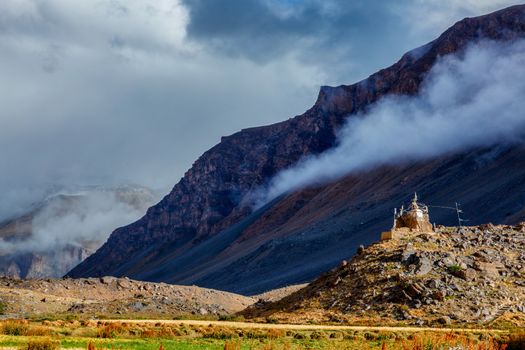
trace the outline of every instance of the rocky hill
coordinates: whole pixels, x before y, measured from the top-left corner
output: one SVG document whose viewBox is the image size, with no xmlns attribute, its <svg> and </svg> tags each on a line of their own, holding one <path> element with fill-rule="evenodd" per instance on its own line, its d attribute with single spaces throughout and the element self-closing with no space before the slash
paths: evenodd
<svg viewBox="0 0 525 350">
<path fill-rule="evenodd" d="M 151 190 L 138 186 L 124 186 L 112 188 L 94 187 L 90 187 L 61 190 L 36 203 L 24 214 L 0 223 L 0 275 L 23 278 L 61 277 L 101 246 L 107 238 L 108 231 L 130 220 L 140 217 L 154 201 L 156 196 Z"/>
<path fill-rule="evenodd" d="M 181 315 L 189 315 L 212 316 L 225 315 L 240 311 L 254 303 L 256 299 L 231 293 L 191 286 L 179 286 L 162 283 L 152 283 L 109 277 L 82 279 L 41 279 L 21 280 L 4 277 L 0 279 L 0 300 L 2 307 L 3 318 L 13 318 L 53 315 L 57 317 L 69 315 L 75 315 L 86 318 L 107 317 L 133 317 L 170 318 Z"/>
<path fill-rule="evenodd" d="M 245 293 L 256 293 L 286 285 L 308 281 L 335 265 L 361 244 L 372 243 L 377 237 L 377 232 L 389 226 L 391 209 L 405 198 L 406 194 L 417 190 L 428 204 L 447 205 L 460 201 L 472 224 L 487 222 L 514 223 L 525 219 L 525 199 L 522 195 L 525 175 L 525 148 L 521 146 L 473 149 L 420 162 L 400 164 L 357 173 L 333 183 L 303 190 L 280 197 L 257 211 L 253 210 L 246 197 L 249 192 L 268 182 L 278 172 L 294 164 L 304 156 L 318 154 L 334 146 L 337 132 L 346 120 L 366 110 L 382 97 L 390 95 L 416 95 L 425 76 L 440 57 L 461 52 L 471 43 L 483 39 L 509 41 L 525 37 L 525 6 L 521 5 L 476 18 L 467 18 L 457 23 L 432 42 L 403 56 L 397 63 L 372 75 L 368 79 L 353 85 L 334 87 L 322 87 L 315 105 L 302 115 L 277 124 L 244 130 L 222 139 L 220 143 L 202 155 L 168 195 L 139 221 L 114 231 L 105 245 L 67 275 L 73 277 L 113 275 L 152 281 L 198 285 Z M 452 224 L 454 217 L 447 212 L 436 212 L 431 220 L 445 224 Z"/>
<path fill-rule="evenodd" d="M 525 223 L 514 226 L 496 226 L 489 224 L 469 227 L 438 227 L 435 233 L 424 233 L 409 235 L 400 239 L 375 243 L 366 248 L 359 248 L 357 254 L 349 262 L 343 261 L 339 266 L 324 274 L 304 288 L 276 302 L 260 302 L 242 313 L 251 318 L 265 318 L 285 322 L 344 322 L 385 324 L 406 323 L 416 325 L 486 323 L 502 322 L 523 326 L 525 321 Z"/>
</svg>

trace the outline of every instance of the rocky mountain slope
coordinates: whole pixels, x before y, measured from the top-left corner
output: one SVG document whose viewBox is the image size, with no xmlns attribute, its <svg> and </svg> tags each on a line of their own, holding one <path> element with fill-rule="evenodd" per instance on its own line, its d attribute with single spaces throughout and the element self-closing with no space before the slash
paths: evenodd
<svg viewBox="0 0 525 350">
<path fill-rule="evenodd" d="M 140 217 L 154 201 L 155 195 L 150 189 L 136 186 L 124 186 L 113 188 L 90 187 L 72 190 L 62 190 L 33 205 L 26 214 L 0 223 L 0 275 L 23 278 L 50 277 L 61 277 L 101 246 L 107 238 L 108 231 L 129 220 Z"/>
<path fill-rule="evenodd" d="M 391 209 L 417 189 L 426 203 L 438 205 L 450 205 L 459 200 L 473 224 L 487 222 L 517 222 L 524 218 L 525 198 L 522 194 L 524 173 L 525 149 L 521 146 L 470 150 L 420 162 L 381 168 L 351 175 L 334 183 L 303 190 L 278 198 L 257 211 L 253 211 L 246 198 L 249 191 L 267 183 L 272 176 L 295 163 L 304 156 L 321 153 L 335 145 L 337 132 L 347 119 L 365 110 L 385 95 L 413 95 L 418 93 L 423 78 L 439 57 L 460 52 L 469 44 L 481 39 L 508 41 L 525 37 L 525 6 L 516 6 L 484 16 L 465 19 L 457 23 L 432 42 L 403 56 L 397 63 L 354 85 L 321 88 L 316 104 L 302 115 L 277 124 L 244 130 L 222 139 L 220 143 L 202 155 L 184 177 L 159 204 L 151 208 L 141 220 L 113 232 L 105 245 L 67 275 L 74 277 L 112 275 L 147 280 L 198 285 L 245 293 L 255 293 L 292 283 L 308 281 L 335 265 L 354 251 L 357 246 L 375 241 L 378 232 L 390 224 Z M 448 211 L 436 211 L 431 220 L 450 225 L 455 218 Z"/>
<path fill-rule="evenodd" d="M 509 226 L 496 226 L 490 224 L 470 227 L 439 227 L 434 234 L 423 233 L 396 240 L 379 242 L 358 250 L 358 254 L 349 262 L 344 261 L 337 267 L 323 275 L 304 288 L 276 302 L 261 302 L 242 313 L 249 317 L 266 317 L 287 322 L 364 322 L 380 324 L 402 322 L 416 325 L 431 324 L 511 322 L 517 325 L 525 325 L 525 225 Z"/>
</svg>

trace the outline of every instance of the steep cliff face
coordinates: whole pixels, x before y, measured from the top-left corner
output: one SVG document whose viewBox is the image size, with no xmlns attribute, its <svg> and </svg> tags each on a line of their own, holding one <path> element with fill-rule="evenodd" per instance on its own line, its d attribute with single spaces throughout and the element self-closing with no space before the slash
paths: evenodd
<svg viewBox="0 0 525 350">
<path fill-rule="evenodd" d="M 441 171 L 443 178 L 463 175 L 471 167 L 477 153 L 471 153 L 414 165 L 417 169 L 402 167 L 372 171 L 366 174 L 352 176 L 330 185 L 303 191 L 278 199 L 256 212 L 242 202 L 247 193 L 265 183 L 279 171 L 290 166 L 306 155 L 317 154 L 331 148 L 336 140 L 336 133 L 346 119 L 366 109 L 383 96 L 391 94 L 415 95 L 425 75 L 440 56 L 461 52 L 468 44 L 481 39 L 508 41 L 525 36 L 525 6 L 515 6 L 486 16 L 465 19 L 457 23 L 432 42 L 406 54 L 395 64 L 354 85 L 334 87 L 322 87 L 315 105 L 304 114 L 274 125 L 243 130 L 222 139 L 220 143 L 202 155 L 168 195 L 139 221 L 114 231 L 104 246 L 67 275 L 74 277 L 112 275 L 182 283 L 195 283 L 244 292 L 253 292 L 308 279 L 350 252 L 335 248 L 332 243 L 316 244 L 326 240 L 336 231 L 351 247 L 371 239 L 369 233 L 385 223 L 381 218 L 390 214 L 390 198 L 402 196 L 399 186 L 404 180 L 408 188 L 424 185 L 420 179 L 403 180 L 405 171 L 409 170 L 424 176 L 436 177 Z M 378 191 L 367 188 L 370 178 L 384 184 Z M 492 161 L 506 163 L 502 150 Z M 304 240 L 300 236 L 313 231 L 316 238 Z M 503 220 L 502 215 L 488 215 L 483 219 Z M 428 180 L 428 193 L 439 193 Z M 328 225 L 327 218 L 335 217 L 339 224 Z M 448 168 L 443 168 L 445 162 L 452 162 Z M 305 257 L 309 257 L 309 264 L 303 264 Z M 477 199 L 482 198 L 483 191 L 479 191 Z M 464 181 L 473 181 L 464 175 Z M 342 225 L 345 220 L 353 224 Z"/>
</svg>

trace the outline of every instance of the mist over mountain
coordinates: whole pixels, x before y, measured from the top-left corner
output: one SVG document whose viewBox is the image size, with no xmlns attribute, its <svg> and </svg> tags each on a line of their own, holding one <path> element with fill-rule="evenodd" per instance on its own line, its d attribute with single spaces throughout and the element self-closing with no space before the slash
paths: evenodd
<svg viewBox="0 0 525 350">
<path fill-rule="evenodd" d="M 149 206 L 153 204 L 157 198 L 157 194 L 147 188 L 136 186 L 124 186 L 113 188 L 91 186 L 89 187 L 63 188 L 32 205 L 28 211 L 21 215 L 0 222 L 0 275 L 26 278 L 47 277 L 61 277 L 101 246 L 106 240 L 110 231 L 122 225 L 140 218 Z"/>
<path fill-rule="evenodd" d="M 246 129 L 227 137 L 202 155 L 169 194 L 138 221 L 114 231 L 102 247 L 67 275 L 73 277 L 114 275 L 146 280 L 197 285 L 246 293 L 252 293 L 292 283 L 307 281 L 353 254 L 358 246 L 378 240 L 377 233 L 391 225 L 391 211 L 416 190 L 425 203 L 446 206 L 458 201 L 473 224 L 489 222 L 512 223 L 525 219 L 524 177 L 525 173 L 525 147 L 521 141 L 523 122 L 523 40 L 525 36 L 525 6 L 519 5 L 483 16 L 462 19 L 424 47 L 408 52 L 395 64 L 356 84 L 322 88 L 314 106 L 300 116 L 269 126 Z M 451 212 L 434 210 L 430 219 L 441 224 L 453 224 L 456 219 Z M 263 205 L 254 207 L 254 195 L 269 188 L 270 192 Z"/>
<path fill-rule="evenodd" d="M 413 161 L 455 152 L 459 152 L 477 147 L 504 146 L 523 143 L 525 132 L 525 119 L 523 113 L 525 109 L 525 69 L 525 40 L 520 40 L 502 43 L 482 40 L 474 42 L 463 52 L 441 58 L 423 78 L 418 96 L 387 95 L 364 112 L 350 118 L 338 133 L 335 147 L 319 155 L 305 157 L 294 166 L 278 174 L 271 180 L 267 190 L 261 190 L 258 206 L 268 202 L 281 194 L 313 185 L 336 180 L 352 172 L 361 171 L 382 165 Z M 424 55 L 430 44 L 407 53 L 416 57 Z"/>
</svg>

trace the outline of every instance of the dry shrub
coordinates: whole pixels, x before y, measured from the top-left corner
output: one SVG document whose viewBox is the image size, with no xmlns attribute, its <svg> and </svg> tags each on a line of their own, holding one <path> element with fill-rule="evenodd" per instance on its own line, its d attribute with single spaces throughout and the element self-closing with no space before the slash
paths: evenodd
<svg viewBox="0 0 525 350">
<path fill-rule="evenodd" d="M 445 348 L 457 348 L 473 350 L 508 350 L 507 345 L 500 345 L 497 341 L 490 337 L 487 339 L 478 341 L 470 338 L 468 334 L 445 333 L 447 334 L 415 334 L 408 337 L 409 341 L 402 341 L 401 346 L 402 350 L 439 350 Z M 518 349 L 523 349 L 520 346 Z"/>
<path fill-rule="evenodd" d="M 512 350 L 525 349 L 525 333 L 514 333 L 516 334 L 511 334 L 505 345 L 507 345 L 507 350 Z"/>
<path fill-rule="evenodd" d="M 96 327 L 97 325 L 97 321 L 91 320 L 84 320 L 80 321 L 81 326 L 86 327 Z"/>
<path fill-rule="evenodd" d="M 179 336 L 187 335 L 188 333 L 187 329 L 183 329 L 176 327 L 171 327 L 167 325 L 162 325 L 162 323 L 160 327 L 151 327 L 137 328 L 131 327 L 129 328 L 125 327 L 127 331 L 128 335 L 135 336 L 143 338 L 171 338 Z"/>
<path fill-rule="evenodd" d="M 277 350 L 277 349 L 274 344 L 270 343 L 266 343 L 268 344 L 265 344 L 257 348 L 257 350 Z"/>
<path fill-rule="evenodd" d="M 280 329 L 269 329 L 267 333 L 268 338 L 272 339 L 281 338 L 285 336 L 285 331 Z"/>
<path fill-rule="evenodd" d="M 317 331 L 310 333 L 310 339 L 315 340 L 323 340 L 328 338 L 326 334 L 323 332 Z"/>
<path fill-rule="evenodd" d="M 28 336 L 48 336 L 52 335 L 52 331 L 49 328 L 40 326 L 35 326 L 33 327 L 29 327 L 26 334 Z"/>
<path fill-rule="evenodd" d="M 250 329 L 251 330 L 247 330 L 244 334 L 244 338 L 245 337 L 249 339 L 263 339 L 267 338 L 267 332 L 262 330 Z"/>
<path fill-rule="evenodd" d="M 97 338 L 99 335 L 98 329 L 96 328 L 82 327 L 75 329 L 71 332 L 71 336 L 76 337 L 93 338 Z"/>
<path fill-rule="evenodd" d="M 226 341 L 224 346 L 224 350 L 241 350 L 241 343 L 238 341 Z"/>
<path fill-rule="evenodd" d="M 201 333 L 204 338 L 221 339 L 226 339 L 237 338 L 238 334 L 234 330 L 230 328 L 216 327 L 209 327 L 201 330 Z"/>
<path fill-rule="evenodd" d="M 104 350 L 104 348 L 102 347 L 98 347 L 97 349 L 97 347 L 94 343 L 90 341 L 87 345 L 87 350 Z"/>
<path fill-rule="evenodd" d="M 6 335 L 15 336 L 49 336 L 53 333 L 48 327 L 40 326 L 33 326 L 29 325 L 28 321 L 24 320 L 8 320 L 1 323 L 1 333 Z"/>
<path fill-rule="evenodd" d="M 178 337 L 188 335 L 189 333 L 187 329 L 185 328 L 173 327 L 172 326 L 171 331 L 174 337 Z"/>
<path fill-rule="evenodd" d="M 155 329 L 147 328 L 145 330 L 144 328 L 140 334 L 140 336 L 143 338 L 156 338 L 158 337 L 158 333 Z"/>
<path fill-rule="evenodd" d="M 66 322 L 62 320 L 57 320 L 53 321 L 48 321 L 50 322 L 45 325 L 49 326 L 58 327 L 62 327 L 66 326 Z"/>
<path fill-rule="evenodd" d="M 97 347 L 94 343 L 90 341 L 87 345 L 86 349 L 89 350 L 106 350 L 106 348 L 102 347 Z M 112 345 L 111 350 L 122 350 L 121 348 L 115 349 Z M 161 344 L 161 350 L 163 349 Z M 109 348 L 108 350 L 110 350 Z"/>
<path fill-rule="evenodd" d="M 28 344 L 26 349 L 29 350 L 55 350 L 59 349 L 60 345 L 61 344 L 57 341 L 52 340 L 50 339 L 47 338 L 43 339 L 34 339 L 30 340 Z"/>
<path fill-rule="evenodd" d="M 182 335 L 178 330 L 176 327 L 172 327 L 164 325 L 158 329 L 158 336 L 162 338 L 169 338 Z"/>
<path fill-rule="evenodd" d="M 105 325 L 98 329 L 98 334 L 96 335 L 100 338 L 114 338 L 119 336 L 128 335 L 128 328 L 127 326 L 120 323 L 113 323 L 109 322 L 111 323 L 106 323 Z"/>
<path fill-rule="evenodd" d="M 308 336 L 302 333 L 297 332 L 294 336 L 293 338 L 299 340 L 307 339 L 308 337 Z"/>
<path fill-rule="evenodd" d="M 28 334 L 29 328 L 27 321 L 23 320 L 8 320 L 3 322 L 2 321 L 1 328 L 2 334 L 6 335 L 17 336 L 24 336 Z"/>
</svg>

